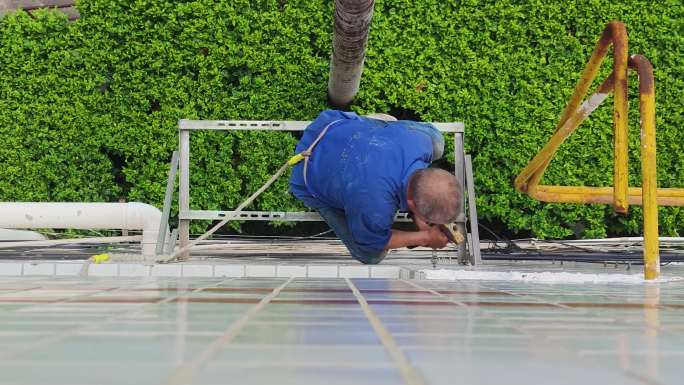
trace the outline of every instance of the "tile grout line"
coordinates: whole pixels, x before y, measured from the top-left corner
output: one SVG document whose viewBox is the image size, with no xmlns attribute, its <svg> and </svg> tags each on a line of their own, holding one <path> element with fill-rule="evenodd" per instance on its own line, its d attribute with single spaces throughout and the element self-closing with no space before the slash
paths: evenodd
<svg viewBox="0 0 684 385">
<path fill-rule="evenodd" d="M 122 286 L 117 286 L 104 289 L 98 289 L 96 288 L 89 292 L 82 294 L 69 297 L 59 297 L 54 301 L 50 302 L 38 303 L 33 303 L 24 308 L 18 309 L 13 310 L 13 312 L 24 311 L 33 307 L 41 307 L 68 304 L 75 300 L 80 299 L 86 298 L 107 292 L 114 292 L 122 289 Z M 42 289 L 43 287 L 32 288 L 31 290 Z M 56 288 L 58 289 L 54 291 L 57 291 L 61 288 Z"/>
<path fill-rule="evenodd" d="M 467 344 L 469 345 L 472 343 L 471 339 L 472 335 L 473 323 L 473 315 L 477 313 L 482 313 L 478 307 L 474 309 L 466 304 L 437 291 L 433 289 L 425 287 L 414 282 L 410 280 L 402 279 L 402 282 L 406 283 L 414 287 L 419 289 L 424 290 L 430 293 L 453 303 L 462 308 L 467 312 L 468 316 L 466 322 L 467 333 L 465 333 L 465 339 Z M 468 350 L 468 359 L 471 359 L 471 352 L 472 351 Z"/>
<path fill-rule="evenodd" d="M 175 369 L 163 384 L 175 385 L 188 384 L 194 383 L 195 378 L 199 370 L 210 360 L 226 345 L 230 343 L 233 339 L 256 315 L 260 311 L 288 285 L 295 277 L 290 277 L 287 281 L 275 288 L 267 296 L 263 297 L 259 303 L 252 307 L 241 317 L 229 325 L 218 338 L 213 341 L 207 348 L 200 353 L 191 361 L 183 364 Z"/>
<path fill-rule="evenodd" d="M 41 339 L 29 345 L 10 351 L 4 351 L 0 352 L 0 359 L 5 360 L 9 359 L 17 355 L 26 353 L 61 341 L 78 333 L 100 327 L 127 316 L 138 313 L 149 307 L 167 303 L 180 298 L 184 295 L 186 296 L 203 290 L 206 288 L 219 285 L 232 279 L 228 279 L 214 284 L 195 289 L 190 292 L 186 292 L 182 294 L 174 296 L 170 296 L 160 301 L 153 303 L 143 305 L 132 310 L 117 314 L 103 320 L 73 329 Z M 95 293 L 90 293 L 89 296 L 106 291 L 120 290 L 121 286 L 110 290 L 101 290 Z M 63 302 L 69 303 L 66 301 L 59 301 L 56 303 Z"/>
<path fill-rule="evenodd" d="M 459 302 L 454 300 L 443 294 L 428 288 L 424 288 L 416 283 L 409 281 L 404 281 L 418 288 L 422 288 L 429 291 L 434 293 L 439 296 L 456 303 Z M 515 293 L 505 291 L 494 288 L 481 285 L 482 287 L 499 292 L 508 294 L 512 296 L 516 296 L 521 297 L 528 296 L 526 295 L 519 295 Z M 524 329 L 517 326 L 509 325 L 511 327 L 516 330 L 524 336 L 528 336 L 532 337 L 535 335 L 532 335 Z M 563 308 L 563 305 L 553 303 L 557 306 Z M 469 307 L 468 305 L 464 304 L 462 305 Z M 574 310 L 579 311 L 579 309 L 571 309 Z"/>
<path fill-rule="evenodd" d="M 462 302 L 449 297 L 432 289 L 424 287 L 412 281 L 403 279 L 402 281 L 414 287 L 431 293 L 437 296 L 455 304 L 462 307 L 469 308 L 469 306 Z"/>
<path fill-rule="evenodd" d="M 493 287 L 489 287 L 485 285 L 480 285 L 487 289 L 496 291 L 520 298 L 529 298 L 539 302 L 539 303 L 543 303 L 550 304 L 554 306 L 568 310 L 572 310 L 584 314 L 589 314 L 588 310 L 580 309 L 575 307 L 569 306 L 559 302 L 555 301 L 549 301 L 538 298 L 531 294 L 519 294 L 514 292 L 503 290 L 498 289 Z"/>
<path fill-rule="evenodd" d="M 620 371 L 625 377 L 634 379 L 647 385 L 662 385 L 660 382 L 647 378 L 632 370 L 621 369 Z M 579 309 L 575 307 L 566 305 L 556 301 L 546 301 L 542 300 L 542 301 L 567 310 L 571 310 L 584 315 L 591 316 L 594 312 L 584 309 Z M 513 296 L 525 298 L 526 297 L 539 301 L 541 299 L 531 294 L 520 294 L 504 290 L 500 290 L 492 287 L 482 286 L 492 290 L 497 290 L 509 294 Z M 581 362 L 583 360 L 578 351 L 572 350 L 564 346 L 563 349 L 567 352 L 574 356 L 574 358 Z M 548 342 L 549 335 L 543 332 L 539 334 Z M 525 329 L 521 329 L 522 333 L 526 333 Z"/>
<path fill-rule="evenodd" d="M 398 345 L 392 336 L 372 309 L 358 289 L 349 278 L 344 278 L 347 284 L 352 291 L 372 327 L 383 345 L 394 362 L 404 381 L 408 385 L 423 385 L 427 383 L 411 364 Z"/>
<path fill-rule="evenodd" d="M 642 374 L 637 372 L 632 369 L 623 369 L 623 371 L 625 375 L 625 377 L 634 379 L 646 385 L 662 385 L 664 384 L 656 379 L 654 379 L 646 377 Z"/>
<path fill-rule="evenodd" d="M 570 310 L 573 312 L 585 315 L 589 315 L 588 311 L 581 309 L 579 309 L 565 305 L 556 301 L 546 301 L 544 300 L 529 294 L 520 294 L 505 290 L 498 289 L 498 288 L 480 284 L 480 286 L 486 289 L 507 294 L 519 298 L 528 298 L 537 302 L 549 304 L 561 309 Z M 532 336 L 532 337 L 536 336 L 546 340 L 549 335 L 547 333 L 536 331 L 531 331 L 528 329 L 523 328 L 516 324 L 510 325 L 512 328 L 525 335 Z M 563 346 L 564 350 L 577 358 L 573 351 Z M 510 324 L 510 321 L 505 321 L 504 324 Z"/>
<path fill-rule="evenodd" d="M 18 289 L 8 290 L 2 290 L 0 289 L 3 293 L 17 293 L 26 291 L 30 291 L 43 288 L 41 287 L 43 286 L 37 286 L 33 287 L 23 288 Z M 35 303 L 33 304 L 26 304 L 26 306 L 11 310 L 11 314 L 19 311 L 24 311 L 24 309 L 28 309 L 36 305 Z"/>
</svg>

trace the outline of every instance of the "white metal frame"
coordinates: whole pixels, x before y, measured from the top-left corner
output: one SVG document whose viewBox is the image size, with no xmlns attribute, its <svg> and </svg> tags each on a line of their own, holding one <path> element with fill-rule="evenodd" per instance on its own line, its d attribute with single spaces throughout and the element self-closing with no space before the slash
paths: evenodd
<svg viewBox="0 0 684 385">
<path fill-rule="evenodd" d="M 316 212 L 301 212 L 245 211 L 237 213 L 226 210 L 190 210 L 189 204 L 190 188 L 189 168 L 190 160 L 190 135 L 191 131 L 208 130 L 219 130 L 223 131 L 246 130 L 277 131 L 302 131 L 312 122 L 308 121 L 259 121 L 237 120 L 179 120 L 179 151 L 180 155 L 179 168 L 179 227 L 178 232 L 181 248 L 187 246 L 190 240 L 189 228 L 191 220 L 220 220 L 230 216 L 238 220 L 273 220 L 296 221 L 322 221 L 321 217 Z M 464 130 L 464 124 L 460 122 L 431 123 L 442 132 L 454 133 L 455 167 L 455 174 L 464 193 L 456 223 L 462 234 L 466 234 L 465 224 L 466 220 L 465 209 L 465 176 L 466 166 L 463 140 Z M 479 239 L 472 241 L 470 263 L 479 263 Z M 465 264 L 466 258 L 465 244 L 460 244 L 458 252 L 460 261 Z M 409 221 L 405 213 L 397 213 L 396 221 Z M 469 195 L 469 203 L 474 207 L 474 196 Z"/>
</svg>

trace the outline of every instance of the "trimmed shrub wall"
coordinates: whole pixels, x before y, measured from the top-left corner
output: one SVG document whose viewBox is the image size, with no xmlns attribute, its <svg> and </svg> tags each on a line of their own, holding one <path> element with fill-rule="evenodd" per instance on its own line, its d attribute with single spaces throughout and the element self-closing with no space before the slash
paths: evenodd
<svg viewBox="0 0 684 385">
<path fill-rule="evenodd" d="M 142 201 L 161 206 L 170 156 L 177 145 L 177 119 L 277 119 L 310 120 L 327 107 L 326 94 L 334 1 L 250 0 L 211 1 L 139 0 L 82 0 L 77 4 L 82 17 L 71 24 L 58 12 L 11 13 L 0 21 L 0 201 Z M 640 234 L 641 209 L 633 206 L 627 216 L 615 216 L 609 206 L 539 203 L 513 190 L 513 179 L 547 140 L 605 24 L 615 18 L 627 23 L 631 53 L 645 54 L 654 64 L 656 78 L 659 186 L 684 188 L 684 4 L 680 1 L 509 1 L 377 0 L 361 89 L 353 108 L 358 113 L 407 111 L 425 121 L 464 121 L 466 126 L 467 150 L 473 155 L 479 216 L 519 233 L 545 237 L 591 237 Z M 213 209 L 234 207 L 264 182 L 292 152 L 297 139 L 290 133 L 239 133 L 212 132 L 192 134 L 191 207 Z M 542 182 L 548 184 L 611 186 L 612 182 L 612 101 L 610 97 L 561 148 Z M 640 186 L 637 77 L 630 75 L 630 185 Z M 256 202 L 261 210 L 291 210 L 303 208 L 286 193 L 286 178 L 282 178 Z M 684 209 L 661 207 L 660 220 L 662 235 L 683 234 Z M 601 78 L 609 72 L 609 63 L 604 63 Z"/>
</svg>

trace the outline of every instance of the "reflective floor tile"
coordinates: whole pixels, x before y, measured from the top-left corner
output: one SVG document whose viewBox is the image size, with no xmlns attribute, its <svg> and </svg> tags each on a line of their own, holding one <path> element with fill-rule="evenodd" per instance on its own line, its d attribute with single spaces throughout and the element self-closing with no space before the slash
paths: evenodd
<svg viewBox="0 0 684 385">
<path fill-rule="evenodd" d="M 382 279 L 350 279 L 369 304 L 370 316 L 356 299 L 345 279 L 294 279 L 269 303 L 263 299 L 288 280 L 281 278 L 198 278 L 24 277 L 0 281 L 0 332 L 0 384 L 166 384 L 172 379 L 185 385 L 234 383 L 247 384 L 404 384 L 396 365 L 403 357 L 425 380 L 425 385 L 462 383 L 473 384 L 510 384 L 535 384 L 540 378 L 555 384 L 600 383 L 661 385 L 679 383 L 684 343 L 684 317 L 677 305 L 684 297 L 684 282 L 665 285 L 654 291 L 651 285 L 554 285 L 513 282 L 435 282 Z M 367 317 L 378 318 L 381 332 L 388 331 L 381 340 Z M 22 302 L 11 302 L 19 295 Z"/>
<path fill-rule="evenodd" d="M 0 363 L 0 383 L 4 384 L 19 385 L 122 385 L 160 384 L 171 370 L 173 366 L 169 364 L 152 364 L 125 362 L 120 362 L 89 364 L 85 366 L 80 362 L 76 361 L 68 362 L 43 362 L 39 363 L 31 361 L 7 361 Z"/>
<path fill-rule="evenodd" d="M 358 345 L 376 345 L 380 343 L 374 331 L 370 327 L 353 331 L 338 331 L 337 325 L 329 325 L 290 327 L 283 327 L 259 326 L 249 325 L 242 332 L 235 337 L 234 342 L 245 344 L 315 344 Z"/>
<path fill-rule="evenodd" d="M 161 363 L 173 362 L 179 357 L 191 357 L 201 351 L 205 346 L 217 337 L 211 336 L 206 337 L 166 335 L 159 336 L 129 335 L 117 335 L 113 336 L 99 335 L 83 335 L 77 334 L 60 341 L 47 344 L 40 348 L 41 340 L 33 340 L 39 346 L 34 350 L 11 355 L 14 360 L 31 360 L 39 362 L 69 361 L 90 362 L 96 363 L 121 362 Z"/>
<path fill-rule="evenodd" d="M 212 364 L 203 369 L 199 374 L 195 385 L 225 385 L 229 379 L 239 379 L 240 385 L 260 385 L 267 384 L 290 385 L 317 384 L 356 385 L 398 385 L 403 383 L 399 373 L 396 369 L 379 367 L 371 368 L 341 368 L 329 367 L 297 368 L 271 368 L 267 366 L 263 368 L 252 368 L 247 371 L 243 368 L 222 366 L 218 364 Z"/>
<path fill-rule="evenodd" d="M 296 344 L 292 345 L 252 345 L 235 343 L 225 347 L 214 359 L 214 361 L 229 362 L 236 365 L 242 364 L 249 365 L 262 365 L 276 363 L 281 366 L 296 366 L 300 364 L 337 365 L 352 366 L 356 365 L 361 366 L 370 364 L 392 366 L 392 362 L 385 348 L 381 346 L 343 345 L 328 344 L 316 345 L 311 344 L 307 345 Z"/>
</svg>

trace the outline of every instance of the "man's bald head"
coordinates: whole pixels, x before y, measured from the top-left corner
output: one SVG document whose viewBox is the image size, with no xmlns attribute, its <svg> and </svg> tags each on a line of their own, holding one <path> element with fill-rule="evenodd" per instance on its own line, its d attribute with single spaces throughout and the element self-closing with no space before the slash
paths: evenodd
<svg viewBox="0 0 684 385">
<path fill-rule="evenodd" d="M 413 202 L 415 206 L 415 210 L 429 222 L 436 224 L 442 224 L 451 223 L 455 221 L 459 211 L 462 194 L 461 190 L 454 175 L 446 171 L 435 168 L 426 168 L 414 172 L 410 178 L 408 189 L 408 196 Z"/>
</svg>

